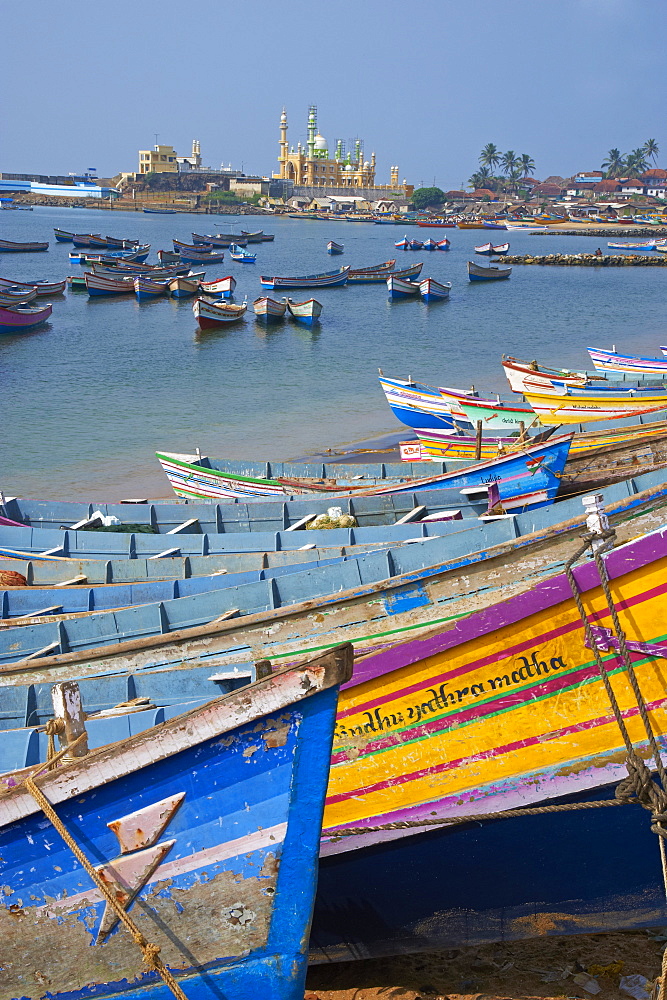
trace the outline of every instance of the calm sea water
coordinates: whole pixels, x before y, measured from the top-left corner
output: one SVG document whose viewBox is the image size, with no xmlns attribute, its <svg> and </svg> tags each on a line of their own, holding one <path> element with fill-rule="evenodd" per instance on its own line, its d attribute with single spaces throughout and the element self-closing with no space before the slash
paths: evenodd
<svg viewBox="0 0 667 1000">
<path fill-rule="evenodd" d="M 266 328 L 249 313 L 245 321 L 218 332 L 198 332 L 189 300 L 162 299 L 141 304 L 131 297 L 90 299 L 84 291 L 54 298 L 51 322 L 33 332 L 0 336 L 0 488 L 12 495 L 69 499 L 169 495 L 168 487 L 153 455 L 156 450 L 192 452 L 196 447 L 214 456 L 280 459 L 299 456 L 400 429 L 377 383 L 378 366 L 390 377 L 411 377 L 428 383 L 503 391 L 508 389 L 498 362 L 502 353 L 572 368 L 588 366 L 587 345 L 656 355 L 667 340 L 667 269 L 516 267 L 509 281 L 485 285 L 468 283 L 466 265 L 476 243 L 506 239 L 502 231 L 405 229 L 408 236 L 447 234 L 453 243 L 450 253 L 396 253 L 393 244 L 405 234 L 400 227 L 253 217 L 162 216 L 83 209 L 36 208 L 33 212 L 0 212 L 1 236 L 14 241 L 50 240 L 48 253 L 0 255 L 0 275 L 18 280 L 57 279 L 82 270 L 67 259 L 72 245 L 55 243 L 52 227 L 138 239 L 158 248 L 171 248 L 172 236 L 189 243 L 192 233 L 261 228 L 275 233 L 275 242 L 257 245 L 257 265 L 244 265 L 229 259 L 207 270 L 207 280 L 231 273 L 237 278 L 236 302 L 262 294 L 258 276 L 322 272 L 346 263 L 362 268 L 398 256 L 401 265 L 423 259 L 423 275 L 454 282 L 450 301 L 427 305 L 420 301 L 390 302 L 384 285 L 317 290 L 324 308 L 320 327 L 310 330 L 289 322 Z M 511 233 L 511 252 L 580 252 L 606 243 L 587 237 L 539 236 Z M 332 239 L 345 245 L 344 256 L 329 257 L 325 245 Z"/>
</svg>

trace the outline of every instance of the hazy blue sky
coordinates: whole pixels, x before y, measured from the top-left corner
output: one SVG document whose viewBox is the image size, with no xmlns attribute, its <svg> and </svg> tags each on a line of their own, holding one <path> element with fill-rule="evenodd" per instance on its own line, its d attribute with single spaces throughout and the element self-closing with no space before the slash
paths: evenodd
<svg viewBox="0 0 667 1000">
<path fill-rule="evenodd" d="M 232 164 L 252 174 L 276 170 L 278 122 L 282 105 L 287 107 L 292 142 L 304 137 L 308 104 L 318 105 L 320 130 L 332 146 L 335 138 L 363 137 L 366 152 L 377 151 L 377 183 L 389 183 L 389 165 L 399 163 L 400 177 L 418 185 L 436 183 L 446 189 L 459 187 L 476 167 L 480 147 L 488 142 L 534 156 L 537 177 L 598 168 L 610 146 L 626 151 L 656 137 L 667 164 L 665 42 L 665 0 L 358 0 L 354 3 L 295 0 L 112 0 L 1 0 L 3 107 L 0 129 L 0 171 L 65 173 L 95 166 L 102 177 L 137 169 L 137 151 L 161 140 L 187 155 L 193 138 L 200 139 L 205 165 Z"/>
</svg>

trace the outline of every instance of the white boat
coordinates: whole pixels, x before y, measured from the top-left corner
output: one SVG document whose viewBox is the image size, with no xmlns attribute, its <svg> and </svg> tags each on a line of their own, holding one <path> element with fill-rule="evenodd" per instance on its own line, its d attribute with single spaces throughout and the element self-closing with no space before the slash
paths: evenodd
<svg viewBox="0 0 667 1000">
<path fill-rule="evenodd" d="M 450 282 L 441 283 L 430 277 L 422 280 L 418 285 L 420 295 L 426 302 L 440 300 L 448 298 L 453 284 Z"/>
<path fill-rule="evenodd" d="M 389 293 L 392 298 L 400 298 L 411 297 L 419 294 L 420 288 L 419 284 L 393 275 L 389 275 L 386 280 L 387 286 Z"/>
<path fill-rule="evenodd" d="M 204 294 L 216 297 L 230 298 L 233 293 L 236 286 L 236 279 L 232 276 L 225 276 L 225 277 L 209 282 L 200 281 L 200 286 L 201 290 Z"/>
</svg>

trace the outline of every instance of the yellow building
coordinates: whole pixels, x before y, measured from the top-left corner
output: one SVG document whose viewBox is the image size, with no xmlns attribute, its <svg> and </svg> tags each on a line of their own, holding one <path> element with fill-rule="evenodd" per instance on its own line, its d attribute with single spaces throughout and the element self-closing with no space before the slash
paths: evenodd
<svg viewBox="0 0 667 1000">
<path fill-rule="evenodd" d="M 154 150 L 149 150 L 139 151 L 139 174 L 153 173 L 159 173 L 165 172 L 174 173 L 178 172 L 177 154 L 172 146 L 164 145 L 155 145 Z"/>
<path fill-rule="evenodd" d="M 344 142 L 340 139 L 336 140 L 334 155 L 330 158 L 327 140 L 317 131 L 317 110 L 315 106 L 310 106 L 307 125 L 307 140 L 305 146 L 300 142 L 290 148 L 287 139 L 287 116 L 284 108 L 280 118 L 279 163 L 279 172 L 272 174 L 274 178 L 291 180 L 297 186 L 359 187 L 370 188 L 375 187 L 375 152 L 371 154 L 370 160 L 364 160 L 362 140 L 354 140 L 354 149 L 346 151 Z"/>
</svg>

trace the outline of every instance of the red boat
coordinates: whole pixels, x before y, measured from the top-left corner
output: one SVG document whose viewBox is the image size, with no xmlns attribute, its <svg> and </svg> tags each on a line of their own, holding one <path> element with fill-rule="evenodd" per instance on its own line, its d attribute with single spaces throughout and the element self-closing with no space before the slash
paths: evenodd
<svg viewBox="0 0 667 1000">
<path fill-rule="evenodd" d="M 243 318 L 247 308 L 247 302 L 238 305 L 222 302 L 212 301 L 198 297 L 193 304 L 193 312 L 200 328 L 209 329 L 220 327 Z"/>
</svg>

